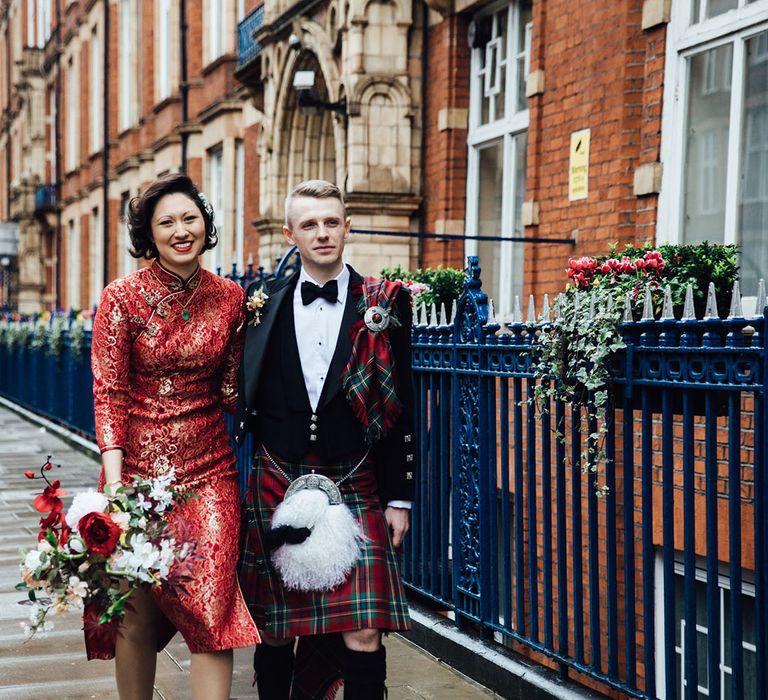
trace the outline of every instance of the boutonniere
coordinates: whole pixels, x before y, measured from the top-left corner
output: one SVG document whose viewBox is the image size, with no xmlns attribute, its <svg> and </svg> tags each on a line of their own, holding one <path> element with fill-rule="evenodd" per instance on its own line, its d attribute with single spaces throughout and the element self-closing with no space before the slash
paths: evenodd
<svg viewBox="0 0 768 700">
<path fill-rule="evenodd" d="M 255 326 L 261 324 L 261 316 L 269 297 L 263 289 L 258 289 L 247 299 L 247 309 L 253 313 L 253 318 L 249 321 L 249 325 Z"/>
</svg>

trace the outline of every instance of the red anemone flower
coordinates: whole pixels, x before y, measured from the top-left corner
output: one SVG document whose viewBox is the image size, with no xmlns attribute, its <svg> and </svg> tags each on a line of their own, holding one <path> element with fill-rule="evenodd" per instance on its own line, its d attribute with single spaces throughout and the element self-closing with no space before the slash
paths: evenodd
<svg viewBox="0 0 768 700">
<path fill-rule="evenodd" d="M 66 495 L 66 491 L 60 488 L 60 484 L 59 480 L 55 480 L 50 485 L 46 486 L 42 494 L 38 495 L 34 500 L 33 504 L 36 510 L 43 513 L 50 512 L 60 512 L 63 508 L 63 504 L 60 498 Z"/>
</svg>

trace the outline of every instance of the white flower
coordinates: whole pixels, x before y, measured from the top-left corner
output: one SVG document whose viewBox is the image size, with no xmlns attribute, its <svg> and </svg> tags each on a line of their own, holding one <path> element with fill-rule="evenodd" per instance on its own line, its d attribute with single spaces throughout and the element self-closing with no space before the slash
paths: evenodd
<svg viewBox="0 0 768 700">
<path fill-rule="evenodd" d="M 160 557 L 160 551 L 147 539 L 143 533 L 136 533 L 129 538 L 128 548 L 120 552 L 114 561 L 113 568 L 123 572 L 127 575 L 149 583 L 154 579 L 149 573 L 152 569 L 157 567 Z"/>
<path fill-rule="evenodd" d="M 86 582 L 81 580 L 76 576 L 70 576 L 69 579 L 67 592 L 68 596 L 81 599 L 85 597 L 88 592 L 88 586 Z"/>
<path fill-rule="evenodd" d="M 20 625 L 24 635 L 27 640 L 31 638 L 33 634 L 33 631 L 31 626 L 25 622 L 21 622 Z"/>
<path fill-rule="evenodd" d="M 68 542 L 69 550 L 75 553 L 81 553 L 85 551 L 85 545 L 83 541 L 80 537 L 72 537 Z"/>
<path fill-rule="evenodd" d="M 23 566 L 30 571 L 33 572 L 40 568 L 42 564 L 41 559 L 41 552 L 38 550 L 31 550 L 26 554 Z"/>
<path fill-rule="evenodd" d="M 37 604 L 33 604 L 30 609 L 29 614 L 29 619 L 32 624 L 35 625 L 40 621 L 42 612 L 42 608 Z"/>
<path fill-rule="evenodd" d="M 70 507 L 66 515 L 66 521 L 74 531 L 77 531 L 79 522 L 82 517 L 92 512 L 103 513 L 109 502 L 106 496 L 101 493 L 90 490 L 76 494 Z"/>
<path fill-rule="evenodd" d="M 145 511 L 150 511 L 154 505 L 148 500 L 147 500 L 143 493 L 139 493 L 137 497 L 137 504 L 139 508 Z"/>
<path fill-rule="evenodd" d="M 49 543 L 47 539 L 43 539 L 38 542 L 37 549 L 40 552 L 48 553 L 53 551 L 53 546 Z"/>
<path fill-rule="evenodd" d="M 130 514 L 126 512 L 122 511 L 117 511 L 110 513 L 110 517 L 124 532 L 129 528 L 130 520 Z"/>
</svg>

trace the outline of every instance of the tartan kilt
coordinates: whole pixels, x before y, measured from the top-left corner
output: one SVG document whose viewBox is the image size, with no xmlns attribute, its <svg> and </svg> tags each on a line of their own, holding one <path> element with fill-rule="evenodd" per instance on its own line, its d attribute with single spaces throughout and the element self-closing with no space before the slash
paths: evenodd
<svg viewBox="0 0 768 700">
<path fill-rule="evenodd" d="M 344 501 L 361 524 L 366 540 L 361 546 L 362 554 L 346 582 L 332 591 L 294 591 L 285 589 L 263 546 L 265 529 L 269 529 L 273 512 L 283 498 L 289 482 L 271 464 L 262 447 L 256 451 L 244 506 L 239 576 L 241 588 L 250 612 L 260 631 L 268 638 L 285 639 L 298 636 L 319 635 L 370 628 L 386 631 L 410 629 L 410 618 L 395 554 L 377 492 L 372 460 L 368 457 L 352 476 L 339 485 Z M 309 456 L 300 464 L 285 462 L 270 451 L 272 457 L 286 474 L 294 479 L 313 470 L 337 482 L 357 464 L 359 457 L 328 467 Z"/>
</svg>

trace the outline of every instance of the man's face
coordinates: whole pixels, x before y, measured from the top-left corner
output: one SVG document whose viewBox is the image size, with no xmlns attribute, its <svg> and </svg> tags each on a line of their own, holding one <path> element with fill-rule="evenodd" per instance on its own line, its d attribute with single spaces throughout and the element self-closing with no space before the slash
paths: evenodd
<svg viewBox="0 0 768 700">
<path fill-rule="evenodd" d="M 318 276 L 312 273 L 339 273 L 344 246 L 350 227 L 350 219 L 344 217 L 344 210 L 341 202 L 334 198 L 324 198 L 296 197 L 291 204 L 289 214 L 289 225 L 282 228 L 288 243 L 296 245 L 301 256 L 302 264 L 312 276 Z"/>
</svg>

